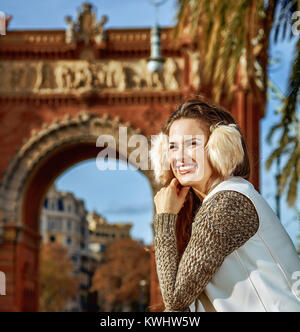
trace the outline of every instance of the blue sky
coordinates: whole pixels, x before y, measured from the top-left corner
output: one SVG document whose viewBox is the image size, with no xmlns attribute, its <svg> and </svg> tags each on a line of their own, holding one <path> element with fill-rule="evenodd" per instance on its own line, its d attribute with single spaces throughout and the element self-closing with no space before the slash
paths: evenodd
<svg viewBox="0 0 300 332">
<path fill-rule="evenodd" d="M 65 29 L 66 25 L 64 19 L 65 16 L 70 15 L 74 18 L 77 18 L 77 10 L 85 0 L 26 0 L 0 0 L 0 11 L 13 15 L 13 19 L 10 25 L 10 29 Z M 106 15 L 110 18 L 106 25 L 107 28 L 132 27 L 151 27 L 155 20 L 155 10 L 148 0 L 94 0 L 89 2 L 96 6 L 98 20 L 102 15 Z M 176 4 L 176 0 L 168 0 L 164 5 L 160 7 L 159 14 L 159 21 L 162 26 L 175 25 L 174 17 Z"/>
<path fill-rule="evenodd" d="M 137 171 L 99 171 L 96 166 L 95 160 L 89 160 L 76 165 L 68 170 L 57 179 L 56 183 L 59 190 L 71 191 L 79 198 L 84 199 L 88 211 L 96 210 L 111 222 L 133 222 L 132 236 L 144 240 L 148 245 L 152 240 L 152 233 L 150 225 L 153 215 L 153 206 L 151 189 L 148 181 L 143 174 Z M 27 30 L 36 29 L 66 29 L 64 18 L 66 15 L 77 16 L 77 10 L 84 1 L 80 0 L 4 0 L 0 1 L 0 11 L 13 15 L 9 28 L 13 30 L 23 29 Z M 96 6 L 98 20 L 102 15 L 106 15 L 110 18 L 105 28 L 120 28 L 151 27 L 155 19 L 155 13 L 154 9 L 147 0 L 101 0 L 103 1 L 89 1 Z M 264 117 L 260 123 L 260 192 L 276 212 L 275 197 L 275 165 L 268 171 L 264 168 L 265 161 L 276 145 L 277 135 L 273 140 L 272 146 L 268 146 L 265 139 L 271 125 L 279 121 L 279 115 L 273 112 L 280 106 L 278 100 L 269 97 Z M 289 42 L 283 42 L 270 46 L 270 55 L 273 59 L 280 58 L 280 60 L 269 73 L 269 77 L 278 89 L 284 94 L 286 90 L 290 67 L 293 57 L 292 50 L 296 40 Z M 299 220 L 297 224 L 295 209 L 288 208 L 284 195 L 281 200 L 281 220 L 296 245 L 296 236 L 299 231 Z M 176 0 L 168 0 L 159 10 L 159 22 L 161 26 L 171 26 L 175 24 Z M 283 157 L 282 164 L 287 160 Z"/>
</svg>

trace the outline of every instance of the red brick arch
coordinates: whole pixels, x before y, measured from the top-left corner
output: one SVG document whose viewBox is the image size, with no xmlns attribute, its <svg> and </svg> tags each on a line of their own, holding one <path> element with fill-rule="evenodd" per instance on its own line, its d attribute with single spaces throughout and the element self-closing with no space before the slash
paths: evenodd
<svg viewBox="0 0 300 332">
<path fill-rule="evenodd" d="M 101 149 L 96 146 L 97 137 L 102 134 L 114 136 L 118 146 L 128 142 L 119 142 L 118 135 L 118 128 L 126 125 L 128 141 L 132 135 L 141 134 L 141 129 L 135 129 L 128 123 L 122 123 L 118 118 L 112 119 L 106 115 L 102 117 L 93 114 L 81 113 L 75 118 L 67 118 L 61 122 L 55 121 L 51 126 L 36 132 L 22 148 L 17 152 L 8 169 L 2 182 L 1 193 L 1 202 L 2 220 L 5 224 L 7 231 L 14 230 L 13 239 L 15 250 L 12 265 L 12 274 L 8 274 L 9 280 L 14 279 L 15 283 L 8 286 L 8 294 L 5 299 L 7 304 L 9 298 L 14 304 L 14 308 L 21 311 L 38 311 L 38 295 L 39 245 L 40 241 L 39 226 L 40 215 L 43 202 L 49 187 L 60 174 L 73 165 L 84 160 L 96 158 Z M 154 182 L 152 171 L 142 171 L 148 178 L 154 192 L 158 189 Z M 117 150 L 116 155 L 117 159 L 127 160 Z M 4 253 L 6 249 L 4 244 L 0 253 Z M 128 148 L 129 155 L 133 148 Z"/>
</svg>

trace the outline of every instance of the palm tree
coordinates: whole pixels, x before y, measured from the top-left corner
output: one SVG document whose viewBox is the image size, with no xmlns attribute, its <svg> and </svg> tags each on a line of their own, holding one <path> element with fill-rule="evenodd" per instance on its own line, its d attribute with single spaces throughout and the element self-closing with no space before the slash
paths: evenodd
<svg viewBox="0 0 300 332">
<path fill-rule="evenodd" d="M 270 131 L 267 137 L 267 141 L 270 143 L 275 131 L 281 130 L 281 136 L 279 140 L 279 145 L 271 154 L 266 162 L 267 169 L 269 169 L 274 161 L 279 158 L 284 154 L 288 155 L 287 161 L 283 168 L 282 172 L 278 179 L 278 190 L 279 194 L 283 193 L 288 181 L 289 181 L 287 196 L 287 202 L 289 206 L 293 206 L 297 198 L 297 186 L 299 182 L 300 166 L 300 147 L 299 143 L 300 139 L 300 130 L 299 119 L 297 116 L 297 106 L 299 107 L 300 72 L 300 38 L 296 46 L 297 55 L 294 62 L 291 75 L 289 81 L 289 85 L 287 95 L 282 97 L 281 119 L 280 122 L 271 127 Z"/>
<path fill-rule="evenodd" d="M 189 36 L 201 54 L 203 71 L 203 84 L 212 87 L 211 97 L 218 103 L 221 99 L 229 102 L 235 87 L 236 74 L 242 63 L 246 64 L 245 69 L 246 86 L 265 107 L 266 96 L 268 85 L 267 71 L 270 30 L 275 28 L 275 43 L 282 31 L 282 38 L 286 37 L 288 31 L 292 37 L 291 20 L 292 13 L 300 9 L 300 0 L 228 0 L 224 1 L 216 0 L 177 0 L 178 9 L 175 35 L 178 40 L 184 36 Z M 300 42 L 298 41 L 292 73 L 290 77 L 288 93 L 284 98 L 283 105 L 281 112 L 282 116 L 280 123 L 270 129 L 268 139 L 270 140 L 276 130 L 282 130 L 279 146 L 271 154 L 266 163 L 267 170 L 280 155 L 288 154 L 288 161 L 284 167 L 279 181 L 281 194 L 290 179 L 289 184 L 287 202 L 291 206 L 295 203 L 297 196 L 297 187 L 300 173 L 299 130 L 299 120 L 296 116 L 297 103 L 299 99 L 300 75 Z M 276 24 L 279 16 L 281 24 Z"/>
</svg>

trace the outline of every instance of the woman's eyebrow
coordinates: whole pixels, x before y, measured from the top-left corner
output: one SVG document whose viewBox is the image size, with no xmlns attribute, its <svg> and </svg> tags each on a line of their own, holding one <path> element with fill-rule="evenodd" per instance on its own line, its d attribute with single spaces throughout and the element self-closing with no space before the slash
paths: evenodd
<svg viewBox="0 0 300 332">
<path fill-rule="evenodd" d="M 194 137 L 195 138 L 191 138 L 184 141 L 186 143 L 188 143 L 194 141 L 202 141 L 198 138 Z M 171 141 L 169 141 L 169 145 L 173 144 L 177 144 L 177 142 Z"/>
<path fill-rule="evenodd" d="M 196 137 L 188 139 L 185 141 L 187 143 L 193 141 L 200 141 L 200 139 Z"/>
<path fill-rule="evenodd" d="M 169 139 L 169 144 L 173 144 L 177 142 L 171 141 Z"/>
</svg>

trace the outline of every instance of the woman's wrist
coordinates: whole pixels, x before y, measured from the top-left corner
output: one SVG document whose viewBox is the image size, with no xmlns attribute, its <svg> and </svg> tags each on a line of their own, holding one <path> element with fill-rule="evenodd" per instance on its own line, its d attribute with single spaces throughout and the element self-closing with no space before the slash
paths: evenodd
<svg viewBox="0 0 300 332">
<path fill-rule="evenodd" d="M 175 231 L 177 216 L 178 215 L 174 213 L 170 213 L 165 212 L 161 213 L 157 213 L 155 216 L 153 225 L 154 227 L 154 229 L 155 235 L 167 232 L 168 233 Z"/>
<path fill-rule="evenodd" d="M 169 214 L 176 214 L 176 216 L 179 212 L 177 210 L 169 209 L 165 208 L 167 209 L 163 209 L 159 210 L 161 209 L 156 210 L 156 214 L 164 214 L 162 213 Z"/>
</svg>

